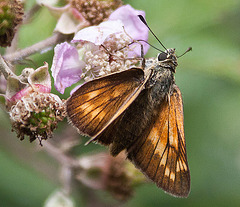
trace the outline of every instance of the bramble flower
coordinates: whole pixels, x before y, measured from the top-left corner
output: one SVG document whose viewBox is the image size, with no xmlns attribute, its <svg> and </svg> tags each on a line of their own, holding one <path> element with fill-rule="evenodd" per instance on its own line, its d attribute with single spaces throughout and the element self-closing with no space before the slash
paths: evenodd
<svg viewBox="0 0 240 207">
<path fill-rule="evenodd" d="M 128 60 L 129 56 L 129 52 L 132 49 L 128 46 L 131 41 L 130 37 L 124 33 L 123 26 L 124 26 L 120 20 L 116 20 L 114 21 L 110 21 L 104 22 L 97 26 L 86 28 L 78 32 L 72 41 L 73 42 L 78 42 L 78 46 L 76 47 L 80 47 L 81 60 L 82 58 L 86 64 L 82 69 L 81 77 L 86 81 L 92 80 L 92 79 L 110 74 L 114 72 L 122 71 L 134 66 L 138 61 Z"/>
<path fill-rule="evenodd" d="M 148 29 L 143 26 L 137 15 L 145 15 L 143 11 L 134 10 L 130 5 L 126 5 L 119 8 L 111 14 L 108 21 L 103 22 L 97 26 L 93 26 L 80 30 L 75 36 L 72 41 L 72 43 L 77 43 L 76 47 L 72 46 L 67 43 L 62 44 L 57 46 L 54 57 L 54 61 L 51 69 L 53 74 L 56 89 L 62 93 L 64 93 L 65 88 L 77 82 L 82 78 L 86 81 L 109 74 L 131 68 L 137 64 L 139 59 L 134 60 L 129 58 L 141 57 L 140 56 L 141 51 L 139 43 L 132 44 L 134 40 L 143 40 L 147 41 L 148 37 Z M 147 44 L 143 44 L 144 48 L 144 53 L 146 53 L 149 48 Z M 67 59 L 59 54 L 69 54 Z M 71 58 L 69 56 L 73 56 L 72 58 L 74 61 L 70 62 Z M 70 47 L 72 52 L 68 52 Z M 77 76 L 77 72 L 76 68 L 77 68 L 79 72 Z M 62 59 L 58 58 L 62 57 Z"/>
<path fill-rule="evenodd" d="M 148 28 L 145 27 L 139 19 L 138 15 L 146 16 L 144 11 L 136 10 L 129 5 L 124 5 L 113 12 L 109 17 L 108 21 L 102 23 L 98 26 L 94 26 L 83 29 L 78 32 L 73 39 L 74 43 L 78 42 L 87 41 L 94 43 L 96 45 L 100 45 L 104 43 L 110 35 L 115 34 L 117 38 L 119 38 L 118 42 L 120 42 L 123 36 L 119 37 L 119 35 L 123 35 L 127 42 L 131 44 L 133 40 L 141 40 L 148 41 Z M 132 48 L 133 51 L 128 54 L 129 57 L 133 57 L 140 56 L 141 49 L 139 43 L 133 43 L 130 48 Z M 149 49 L 149 45 L 144 42 L 142 42 L 144 49 L 144 54 L 146 54 L 148 49 Z"/>
<path fill-rule="evenodd" d="M 22 74 L 17 78 L 12 77 L 10 76 L 7 81 L 6 102 L 6 106 L 9 111 L 10 118 L 12 123 L 12 129 L 16 132 L 18 137 L 22 140 L 24 139 L 24 136 L 29 136 L 31 142 L 38 138 L 41 144 L 42 139 L 49 139 L 52 135 L 52 131 L 56 128 L 59 121 L 62 121 L 65 116 L 65 109 L 64 102 L 56 95 L 50 93 L 51 89 L 51 81 L 50 76 L 48 72 L 48 65 L 46 62 L 45 65 L 35 70 L 31 68 L 27 68 L 23 70 Z"/>
</svg>

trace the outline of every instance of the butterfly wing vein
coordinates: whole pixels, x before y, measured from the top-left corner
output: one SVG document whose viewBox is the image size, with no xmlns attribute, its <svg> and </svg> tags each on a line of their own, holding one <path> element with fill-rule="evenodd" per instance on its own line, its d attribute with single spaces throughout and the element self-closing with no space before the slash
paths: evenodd
<svg viewBox="0 0 240 207">
<path fill-rule="evenodd" d="M 134 148 L 130 151 L 128 156 L 130 160 L 132 160 L 135 165 L 142 170 L 144 174 L 156 183 L 160 187 L 167 192 L 175 196 L 182 197 L 187 197 L 190 190 L 190 175 L 187 160 L 184 132 L 183 129 L 183 108 L 180 90 L 175 86 L 172 94 L 170 97 L 170 104 L 167 100 L 161 104 L 160 111 L 158 117 L 155 121 L 151 130 L 146 139 L 143 139 L 136 143 Z"/>
<path fill-rule="evenodd" d="M 80 87 L 72 96 L 67 102 L 67 109 L 69 118 L 73 125 L 77 127 L 82 134 L 86 134 L 92 137 L 96 136 L 100 131 L 105 129 L 107 125 L 111 122 L 124 111 L 124 110 L 136 98 L 144 84 L 144 74 L 142 69 L 136 68 L 132 69 L 111 75 L 110 75 L 105 78 L 96 79 L 92 81 L 88 82 Z"/>
</svg>

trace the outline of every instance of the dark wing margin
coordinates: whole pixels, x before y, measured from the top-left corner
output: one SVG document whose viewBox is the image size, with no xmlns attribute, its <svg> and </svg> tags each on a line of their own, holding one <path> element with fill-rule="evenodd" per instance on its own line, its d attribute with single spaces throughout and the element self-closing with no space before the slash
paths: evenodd
<svg viewBox="0 0 240 207">
<path fill-rule="evenodd" d="M 133 68 L 128 70 L 117 73 L 112 74 L 101 78 L 90 81 L 84 84 L 77 90 L 73 94 L 67 101 L 67 105 L 66 108 L 69 119 L 72 124 L 79 129 L 80 133 L 88 135 L 93 137 L 102 131 L 122 113 L 135 99 L 141 91 L 145 83 L 144 73 L 142 69 L 138 68 Z"/>
<path fill-rule="evenodd" d="M 147 137 L 139 140 L 132 148 L 128 150 L 128 158 L 148 177 L 157 184 L 157 186 L 161 188 L 169 194 L 179 197 L 187 197 L 190 190 L 190 174 L 187 159 L 183 123 L 183 108 L 181 92 L 177 86 L 173 84 L 173 92 L 170 96 L 170 99 L 163 101 L 160 108 L 158 117 L 154 120 L 153 126 Z"/>
</svg>

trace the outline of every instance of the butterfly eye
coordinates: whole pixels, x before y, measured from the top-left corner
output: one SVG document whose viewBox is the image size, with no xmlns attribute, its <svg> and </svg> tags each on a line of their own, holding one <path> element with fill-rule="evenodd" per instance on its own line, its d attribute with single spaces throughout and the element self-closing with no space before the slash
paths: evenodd
<svg viewBox="0 0 240 207">
<path fill-rule="evenodd" d="M 163 60 L 167 59 L 167 54 L 163 52 L 158 55 L 158 59 L 159 61 L 163 61 Z"/>
</svg>

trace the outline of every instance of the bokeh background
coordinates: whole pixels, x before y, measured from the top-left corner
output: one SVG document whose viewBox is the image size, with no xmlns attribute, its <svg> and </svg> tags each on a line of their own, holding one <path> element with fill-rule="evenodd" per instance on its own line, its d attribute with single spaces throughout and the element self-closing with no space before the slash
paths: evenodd
<svg viewBox="0 0 240 207">
<path fill-rule="evenodd" d="M 124 2 L 131 4 L 134 8 L 146 11 L 146 18 L 151 28 L 167 48 L 176 48 L 178 54 L 182 54 L 188 47 L 192 45 L 193 51 L 180 58 L 176 76 L 176 82 L 182 92 L 184 102 L 185 130 L 188 158 L 191 174 L 191 193 L 187 199 L 180 199 L 169 196 L 152 184 L 142 185 L 136 189 L 135 196 L 126 203 L 117 205 L 133 207 L 158 206 L 212 206 L 240 206 L 240 86 L 240 1 L 234 0 L 183 0 L 179 1 L 159 0 L 130 0 Z M 0 111 L 0 207 L 43 207 L 46 198 L 59 188 L 58 177 L 58 165 L 54 160 L 33 144 L 28 143 L 28 140 L 21 141 L 17 139 L 15 133 L 11 132 L 8 116 L 3 110 Z M 19 38 L 19 47 L 24 48 L 46 38 L 51 35 L 56 21 L 49 13 L 47 9 L 42 9 L 34 15 L 33 21 L 29 24 L 22 26 Z M 31 58 L 38 67 L 46 60 L 51 66 L 53 51 L 51 50 L 45 53 L 33 55 Z M 81 152 L 97 150 L 98 146 L 91 146 L 81 147 Z M 160 47 L 157 41 L 149 34 L 149 42 L 155 46 Z M 56 133 L 64 133 L 66 125 L 62 123 Z M 150 49 L 146 57 L 156 56 L 156 50 Z M 25 2 L 28 10 L 35 2 L 30 0 Z M 77 206 L 86 206 L 80 197 Z M 107 201 L 111 196 L 105 195 Z M 19 70 L 25 66 L 19 66 Z"/>
</svg>

